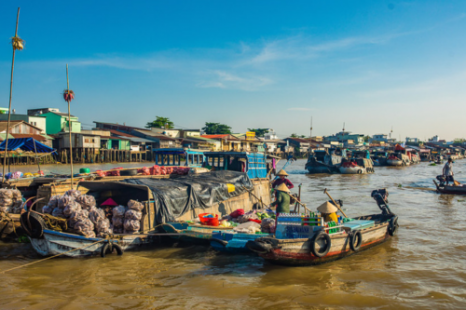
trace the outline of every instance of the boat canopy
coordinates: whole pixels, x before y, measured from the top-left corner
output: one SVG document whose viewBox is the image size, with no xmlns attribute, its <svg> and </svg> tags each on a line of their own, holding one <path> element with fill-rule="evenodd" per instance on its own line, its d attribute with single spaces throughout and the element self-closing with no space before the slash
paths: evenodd
<svg viewBox="0 0 466 310">
<path fill-rule="evenodd" d="M 8 151 L 14 151 L 18 149 L 20 149 L 23 151 L 39 153 L 52 153 L 56 150 L 46 145 L 34 140 L 33 138 L 15 138 L 13 139 L 9 139 L 8 142 Z M 5 147 L 6 141 L 3 141 L 0 145 L 0 151 L 5 151 Z"/>
<path fill-rule="evenodd" d="M 230 170 L 235 171 L 246 172 L 250 178 L 266 178 L 267 174 L 267 168 L 266 163 L 267 157 L 265 153 L 233 152 L 205 152 L 207 163 L 211 166 L 216 170 Z"/>
<path fill-rule="evenodd" d="M 198 213 L 209 212 L 204 210 L 210 210 L 216 204 L 234 197 L 236 197 L 255 187 L 245 173 L 233 171 L 213 171 L 196 175 L 182 176 L 171 179 L 157 179 L 149 178 L 127 179 L 120 182 L 126 185 L 140 186 L 142 188 L 148 188 L 152 193 L 154 200 L 150 202 L 155 204 L 155 215 L 149 215 L 155 220 L 153 222 L 158 224 L 162 223 L 173 222 L 186 213 L 191 212 L 195 218 Z"/>
<path fill-rule="evenodd" d="M 193 149 L 175 148 L 165 148 L 161 149 L 153 149 L 155 156 L 155 164 L 159 165 L 168 166 L 179 166 L 198 167 L 202 167 L 205 160 L 204 151 L 200 150 Z M 182 157 L 185 158 L 185 162 L 182 166 L 181 159 Z"/>
</svg>

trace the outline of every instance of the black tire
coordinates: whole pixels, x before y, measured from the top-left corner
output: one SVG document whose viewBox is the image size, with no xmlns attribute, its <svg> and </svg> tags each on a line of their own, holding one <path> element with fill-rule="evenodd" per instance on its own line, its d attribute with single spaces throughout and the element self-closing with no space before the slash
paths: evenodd
<svg viewBox="0 0 466 310">
<path fill-rule="evenodd" d="M 360 231 L 358 230 L 351 233 L 349 240 L 351 250 L 355 252 L 358 251 L 362 243 L 362 235 Z"/>
<path fill-rule="evenodd" d="M 387 230 L 390 236 L 392 236 L 396 235 L 397 231 L 399 226 L 397 220 L 398 222 L 398 216 L 394 217 L 390 220 Z"/>
<path fill-rule="evenodd" d="M 45 228 L 46 229 L 47 228 L 45 222 L 41 216 L 35 213 L 31 212 L 28 212 L 21 214 L 20 219 L 21 226 L 27 235 L 32 238 L 37 239 L 43 238 L 43 233 Z M 29 228 L 28 219 L 28 213 L 29 215 L 29 221 L 31 225 L 31 229 Z"/>
<path fill-rule="evenodd" d="M 362 174 L 362 170 L 360 168 L 357 172 L 358 174 Z"/>
<path fill-rule="evenodd" d="M 107 253 L 113 254 L 113 250 L 116 250 L 118 255 L 120 256 L 123 255 L 123 251 L 121 247 L 118 244 L 114 243 L 109 243 L 107 242 L 101 249 L 101 257 L 103 257 L 104 258 Z"/>
<path fill-rule="evenodd" d="M 327 255 L 331 247 L 331 240 L 330 236 L 326 233 L 322 231 L 321 231 L 310 241 L 311 243 L 311 251 L 313 255 L 320 258 L 325 256 L 326 255 Z M 322 252 L 322 247 L 319 252 L 318 250 L 317 252 L 316 246 L 317 242 L 321 239 L 325 239 L 327 245 L 323 251 Z"/>
<path fill-rule="evenodd" d="M 270 244 L 265 242 L 257 241 L 253 241 L 251 240 L 246 243 L 246 247 L 250 250 L 256 253 L 261 254 L 265 254 L 270 252 L 273 250 L 273 246 Z"/>
<path fill-rule="evenodd" d="M 134 176 L 138 174 L 137 169 L 129 169 L 127 170 L 121 170 L 120 172 L 120 176 Z"/>
</svg>

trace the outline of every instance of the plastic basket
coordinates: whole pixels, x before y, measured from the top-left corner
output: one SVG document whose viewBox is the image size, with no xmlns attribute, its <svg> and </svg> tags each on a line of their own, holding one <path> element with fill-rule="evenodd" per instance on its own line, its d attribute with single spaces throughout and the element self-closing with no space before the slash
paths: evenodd
<svg viewBox="0 0 466 310">
<path fill-rule="evenodd" d="M 219 221 L 218 216 L 217 214 L 207 213 L 202 213 L 198 215 L 201 222 L 201 224 L 209 226 L 219 226 Z M 211 214 L 215 216 L 216 217 L 210 218 L 205 218 L 204 216 L 210 215 Z"/>
</svg>

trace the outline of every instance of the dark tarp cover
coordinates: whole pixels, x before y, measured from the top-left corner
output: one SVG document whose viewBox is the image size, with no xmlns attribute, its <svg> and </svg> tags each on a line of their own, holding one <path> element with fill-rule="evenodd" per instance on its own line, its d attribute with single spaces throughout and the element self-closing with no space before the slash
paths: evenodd
<svg viewBox="0 0 466 310">
<path fill-rule="evenodd" d="M 34 139 L 32 138 L 16 138 L 14 139 L 9 139 L 8 142 L 8 150 L 11 151 L 17 150 L 19 148 L 24 151 L 28 151 L 35 152 L 35 150 L 39 153 L 51 153 L 55 151 L 54 149 L 48 146 L 37 141 L 35 141 L 35 147 L 37 148 L 34 148 Z M 0 144 L 0 150 L 4 151 L 5 149 L 6 140 Z"/>
<path fill-rule="evenodd" d="M 253 185 L 246 173 L 225 170 L 227 171 L 214 171 L 197 175 L 183 176 L 171 179 L 128 179 L 121 181 L 128 183 L 148 186 L 153 194 L 155 202 L 155 223 L 162 223 L 175 221 L 179 217 L 186 213 L 191 211 L 194 215 L 194 209 L 204 209 L 209 208 L 213 205 L 239 195 L 246 191 L 243 186 L 249 190 L 253 189 Z M 235 190 L 229 193 L 226 185 L 230 183 L 235 185 Z M 198 214 L 203 212 L 195 212 Z"/>
</svg>

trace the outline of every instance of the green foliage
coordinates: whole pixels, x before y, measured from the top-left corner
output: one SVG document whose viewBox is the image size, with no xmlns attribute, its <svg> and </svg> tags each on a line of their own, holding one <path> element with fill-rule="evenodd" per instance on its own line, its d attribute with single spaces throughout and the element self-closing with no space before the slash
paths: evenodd
<svg viewBox="0 0 466 310">
<path fill-rule="evenodd" d="M 231 134 L 231 127 L 223 124 L 217 123 L 212 123 L 206 122 L 205 127 L 202 128 L 203 131 L 207 134 Z"/>
<path fill-rule="evenodd" d="M 0 110 L 0 114 L 6 114 L 6 111 L 2 110 Z"/>
<path fill-rule="evenodd" d="M 372 137 L 368 136 L 365 136 L 364 138 L 364 142 L 369 142 L 369 139 Z"/>
<path fill-rule="evenodd" d="M 153 121 L 146 124 L 146 128 L 153 128 L 151 127 L 157 128 L 161 128 L 170 129 L 174 128 L 174 124 L 169 118 L 165 117 L 156 116 L 156 120 Z"/>
<path fill-rule="evenodd" d="M 266 128 L 259 128 L 255 129 L 251 128 L 248 128 L 248 131 L 253 132 L 257 133 L 256 134 L 256 137 L 264 137 L 265 134 L 269 132 L 270 131 Z"/>
<path fill-rule="evenodd" d="M 463 144 L 466 140 L 462 138 L 455 138 L 453 142 L 457 144 Z"/>
<path fill-rule="evenodd" d="M 298 135 L 296 133 L 292 133 L 290 137 L 294 138 L 298 138 Z"/>
</svg>

